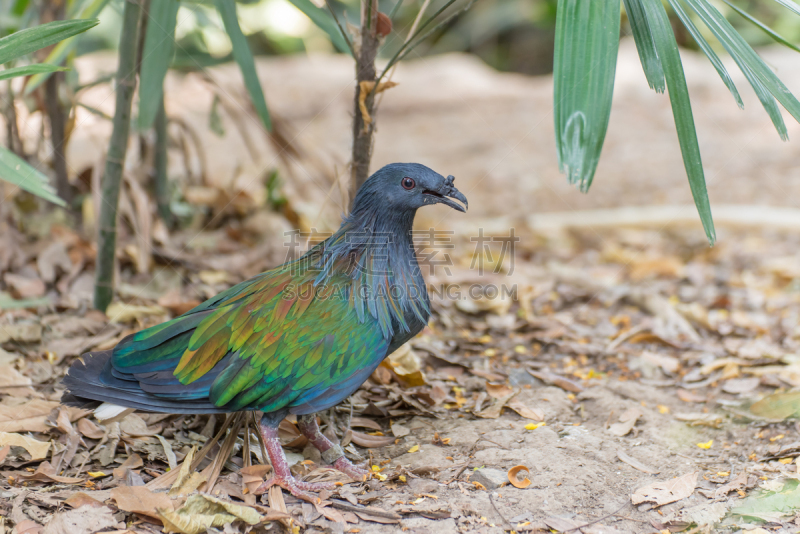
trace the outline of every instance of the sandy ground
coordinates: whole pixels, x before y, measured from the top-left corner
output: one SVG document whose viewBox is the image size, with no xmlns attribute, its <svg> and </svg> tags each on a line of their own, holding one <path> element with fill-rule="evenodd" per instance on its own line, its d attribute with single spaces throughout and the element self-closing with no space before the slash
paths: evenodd
<svg viewBox="0 0 800 534">
<path fill-rule="evenodd" d="M 445 305 L 438 309 L 437 328 L 419 342 L 455 338 L 454 363 L 475 374 L 446 384 L 451 396 L 461 387 L 468 402 L 465 409 L 435 410 L 435 416 L 404 416 L 398 420 L 411 431 L 393 445 L 372 450 L 374 460 L 409 474 L 406 480 L 357 486 L 359 502 L 402 512 L 400 526 L 408 532 L 490 532 L 530 530 L 595 533 L 649 533 L 695 525 L 708 532 L 758 527 L 751 519 L 723 517 L 763 480 L 784 479 L 797 472 L 795 464 L 764 460 L 800 440 L 796 425 L 742 417 L 725 410 L 732 402 L 738 407 L 780 388 L 797 387 L 795 375 L 748 373 L 748 364 L 737 360 L 736 372 L 714 368 L 700 376 L 693 372 L 724 358 L 743 358 L 725 340 L 767 338 L 780 349 L 780 365 L 790 365 L 798 351 L 797 308 L 797 233 L 722 228 L 720 245 L 709 252 L 698 221 L 682 232 L 629 230 L 529 231 L 524 235 L 522 258 L 513 280 L 532 292 L 519 295 L 510 311 L 489 306 L 487 314 Z M 438 228 L 467 228 L 493 221 L 522 221 L 532 214 L 638 205 L 691 205 L 667 97 L 648 90 L 631 42 L 624 42 L 621 51 L 613 111 L 605 151 L 590 195 L 581 195 L 558 173 L 553 140 L 551 79 L 496 73 L 469 56 L 450 56 L 411 61 L 401 66 L 381 106 L 373 166 L 400 160 L 420 161 L 455 177 L 470 200 L 470 215 L 457 221 L 438 212 L 424 218 Z M 207 147 L 205 172 L 209 184 L 243 187 L 261 180 L 266 169 L 281 167 L 292 200 L 311 222 L 322 205 L 328 214 L 319 224 L 334 224 L 341 200 L 324 169 L 343 168 L 349 145 L 352 65 L 344 58 L 310 57 L 258 61 L 270 107 L 307 157 L 281 162 L 240 98 L 243 92 L 234 66 L 209 69 L 205 74 L 169 75 L 167 110 L 192 126 Z M 740 74 L 731 71 L 747 105 L 741 112 L 704 58 L 683 52 L 712 204 L 794 207 L 800 192 L 796 142 L 782 143 Z M 700 336 L 694 340 L 638 298 L 635 290 L 672 302 L 700 302 L 708 314 L 741 309 L 757 318 L 724 328 L 681 311 Z M 485 397 L 486 376 L 522 389 L 517 400 L 543 414 L 546 425 L 529 430 L 530 421 L 507 409 L 496 419 L 474 417 Z M 82 113 L 68 153 L 75 173 L 96 163 L 108 133 L 106 124 Z M 697 472 L 696 489 L 677 502 L 658 507 L 630 502 L 636 488 Z M 397 532 L 398 524 L 324 522 L 315 511 L 286 497 L 289 510 L 318 531 Z M 473 484 L 481 467 L 506 471 L 517 464 L 529 467 L 531 486 L 485 488 Z M 770 48 L 762 54 L 792 89 L 800 90 L 797 55 Z M 580 392 L 548 385 L 524 372 L 530 362 L 538 362 L 580 383 Z M 208 130 L 208 112 L 215 93 L 228 100 L 233 111 L 223 117 L 228 135 L 219 139 Z M 633 344 L 613 342 L 624 330 L 610 318 L 623 315 L 656 337 Z M 634 426 L 622 437 L 609 431 L 620 415 L 634 409 L 642 412 Z M 533 326 L 507 328 L 529 302 L 539 302 Z M 100 86 L 83 95 L 97 107 L 110 112 L 109 88 Z M 82 60 L 81 75 L 90 78 L 111 68 L 102 58 Z M 726 381 L 759 377 L 746 392 L 725 392 Z M 640 361 L 645 351 L 668 355 L 675 367 L 649 363 Z M 422 363 L 432 376 L 446 374 L 439 359 L 427 356 Z M 772 525 L 774 532 L 796 532 L 790 515 Z M 511 354 L 511 360 L 482 358 L 490 348 Z M 237 122 L 257 150 L 250 154 L 237 129 Z M 797 138 L 800 127 L 787 117 L 790 138 Z M 623 286 L 634 292 L 625 298 L 608 296 Z M 18 498 L 20 488 L 4 487 L 4 498 Z M 711 426 L 687 423 L 701 419 L 719 414 Z M 745 475 L 735 491 L 717 491 Z M 756 367 L 776 355 L 758 353 Z M 459 242 L 459 255 L 468 257 L 470 245 Z M 41 346 L 33 344 L 24 353 L 41 355 Z M 434 444 L 436 434 L 451 441 L 446 445 Z M 602 374 L 581 380 L 591 367 Z M 513 355 L 516 342 L 530 352 Z M 539 357 L 531 348 L 537 344 L 546 348 Z M 378 421 L 388 434 L 390 418 Z M 635 469 L 619 455 L 639 461 Z M 695 393 L 681 400 L 679 388 Z"/>
</svg>

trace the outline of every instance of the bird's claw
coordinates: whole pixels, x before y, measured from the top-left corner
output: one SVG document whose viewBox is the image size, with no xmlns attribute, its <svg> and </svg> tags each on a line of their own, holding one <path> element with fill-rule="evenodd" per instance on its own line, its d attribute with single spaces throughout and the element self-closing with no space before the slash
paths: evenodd
<svg viewBox="0 0 800 534">
<path fill-rule="evenodd" d="M 298 480 L 292 476 L 284 477 L 274 476 L 261 484 L 253 493 L 257 494 L 266 493 L 271 486 L 276 485 L 288 491 L 295 497 L 313 504 L 318 504 L 321 500 L 318 496 L 313 494 L 320 491 L 333 489 L 336 485 L 332 483 L 311 483 Z"/>
<path fill-rule="evenodd" d="M 367 480 L 371 473 L 369 470 L 354 464 L 348 459 L 343 456 L 335 460 L 332 465 L 334 468 L 345 474 L 354 480 L 363 482 Z"/>
</svg>

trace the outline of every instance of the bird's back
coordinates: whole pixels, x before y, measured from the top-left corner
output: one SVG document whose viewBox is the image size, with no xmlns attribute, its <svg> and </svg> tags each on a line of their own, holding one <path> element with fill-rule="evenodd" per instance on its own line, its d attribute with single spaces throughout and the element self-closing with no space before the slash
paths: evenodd
<svg viewBox="0 0 800 534">
<path fill-rule="evenodd" d="M 331 254 L 338 241 L 328 241 L 297 260 L 238 284 L 179 317 L 124 338 L 113 350 L 87 355 L 70 369 L 65 381 L 72 404 L 87 400 L 102 401 L 149 411 L 180 413 L 204 413 L 256 410 L 271 412 L 311 413 L 335 405 L 356 390 L 387 355 L 424 328 L 428 315 L 428 299 L 424 282 L 412 266 L 379 273 L 369 269 L 353 269 L 370 265 L 370 252 Z"/>
</svg>

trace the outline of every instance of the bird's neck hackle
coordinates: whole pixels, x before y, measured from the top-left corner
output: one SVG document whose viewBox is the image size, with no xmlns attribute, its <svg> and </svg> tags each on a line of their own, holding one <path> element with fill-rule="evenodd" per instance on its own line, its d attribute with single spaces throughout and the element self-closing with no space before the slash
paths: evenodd
<svg viewBox="0 0 800 534">
<path fill-rule="evenodd" d="M 343 268 L 352 282 L 354 306 L 361 322 L 371 317 L 379 322 L 386 338 L 391 338 L 397 331 L 410 332 L 409 316 L 425 324 L 430 314 L 427 292 L 415 253 L 411 234 L 415 212 L 407 210 L 400 212 L 392 210 L 365 209 L 361 207 L 345 218 L 339 230 L 325 242 L 321 252 L 320 263 L 321 271 L 316 283 L 326 282 L 337 271 L 341 273 Z"/>
</svg>

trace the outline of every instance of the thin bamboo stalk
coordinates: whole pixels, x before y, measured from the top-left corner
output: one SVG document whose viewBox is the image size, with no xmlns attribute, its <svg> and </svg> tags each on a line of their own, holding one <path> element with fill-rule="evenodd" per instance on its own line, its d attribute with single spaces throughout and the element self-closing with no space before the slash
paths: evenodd
<svg viewBox="0 0 800 534">
<path fill-rule="evenodd" d="M 234 414 L 228 414 L 217 434 L 206 442 L 202 449 L 196 454 L 190 466 L 190 472 L 196 471 L 199 466 L 213 447 L 229 429 L 233 421 Z M 145 485 L 153 491 L 170 487 L 178 477 L 179 470 L 171 470 L 152 480 Z"/>
<path fill-rule="evenodd" d="M 141 19 L 141 0 L 126 0 L 124 5 L 122 30 L 120 40 L 117 78 L 115 115 L 102 184 L 102 199 L 98 229 L 98 247 L 94 301 L 95 307 L 104 312 L 113 298 L 117 211 L 121 180 L 127 149 L 131 118 L 131 106 L 136 84 L 137 57 Z"/>
<path fill-rule="evenodd" d="M 163 221 L 168 228 L 173 228 L 173 217 L 170 207 L 170 200 L 169 187 L 167 175 L 168 157 L 168 143 L 167 120 L 164 103 L 163 94 L 162 95 L 159 108 L 154 121 L 155 137 L 154 160 L 154 168 L 155 174 L 154 178 L 155 186 L 155 190 L 158 212 Z"/>
</svg>

